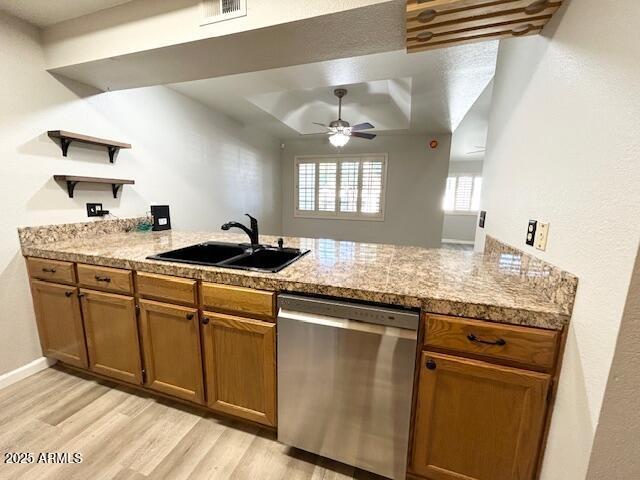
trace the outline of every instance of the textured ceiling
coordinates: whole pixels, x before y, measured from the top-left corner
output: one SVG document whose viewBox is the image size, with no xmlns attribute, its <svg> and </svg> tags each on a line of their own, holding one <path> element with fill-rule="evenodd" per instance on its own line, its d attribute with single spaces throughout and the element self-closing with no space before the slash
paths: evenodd
<svg viewBox="0 0 640 480">
<path fill-rule="evenodd" d="M 337 117 L 337 100 L 332 93 L 334 88 L 346 86 L 350 91 L 343 101 L 343 118 L 353 124 L 368 120 L 383 131 L 446 133 L 453 132 L 494 76 L 498 42 L 487 42 L 409 55 L 404 50 L 267 70 L 174 84 L 170 87 L 233 118 L 242 123 L 257 126 L 281 138 L 294 138 L 303 133 L 318 132 L 312 122 L 326 123 Z"/>
<path fill-rule="evenodd" d="M 0 0 L 0 9 L 12 15 L 20 18 L 40 27 L 46 27 L 62 21 L 78 17 L 111 7 L 129 2 L 131 0 L 17 0 Z"/>
<path fill-rule="evenodd" d="M 469 110 L 452 135 L 451 152 L 450 157 L 451 161 L 472 161 L 484 159 L 488 126 L 488 120 L 491 103 L 493 87 L 493 82 L 490 82 Z"/>
</svg>

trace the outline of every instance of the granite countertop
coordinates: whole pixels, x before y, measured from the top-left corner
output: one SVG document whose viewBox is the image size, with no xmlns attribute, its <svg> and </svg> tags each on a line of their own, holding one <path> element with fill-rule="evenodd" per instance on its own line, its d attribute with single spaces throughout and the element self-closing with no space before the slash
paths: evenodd
<svg viewBox="0 0 640 480">
<path fill-rule="evenodd" d="M 77 232 L 68 239 L 61 235 L 42 234 L 42 227 L 38 227 L 41 241 L 34 241 L 34 233 L 28 229 L 20 229 L 23 255 L 131 269 L 254 288 L 317 294 L 412 307 L 419 307 L 429 312 L 475 318 L 552 329 L 561 329 L 570 319 L 577 282 L 576 278 L 546 263 L 507 247 L 501 248 L 499 242 L 487 242 L 491 249 L 482 253 L 330 240 L 284 237 L 285 246 L 307 249 L 312 251 L 278 273 L 266 273 L 147 260 L 147 256 L 206 241 L 247 242 L 246 234 L 174 231 L 158 232 Z M 261 243 L 275 244 L 278 237 L 260 236 Z"/>
</svg>

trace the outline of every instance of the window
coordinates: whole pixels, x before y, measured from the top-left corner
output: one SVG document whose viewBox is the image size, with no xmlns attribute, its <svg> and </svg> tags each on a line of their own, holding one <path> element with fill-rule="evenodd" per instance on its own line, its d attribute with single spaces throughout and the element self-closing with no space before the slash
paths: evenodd
<svg viewBox="0 0 640 480">
<path fill-rule="evenodd" d="M 479 210 L 480 204 L 480 197 L 482 181 L 482 177 L 471 175 L 460 175 L 456 176 L 451 176 L 447 178 L 445 195 L 443 201 L 443 207 L 445 211 L 454 213 L 461 212 L 475 213 Z"/>
<path fill-rule="evenodd" d="M 300 217 L 340 218 L 384 220 L 384 195 L 385 191 L 387 154 L 372 154 L 367 155 L 304 156 L 295 157 L 295 216 Z"/>
</svg>

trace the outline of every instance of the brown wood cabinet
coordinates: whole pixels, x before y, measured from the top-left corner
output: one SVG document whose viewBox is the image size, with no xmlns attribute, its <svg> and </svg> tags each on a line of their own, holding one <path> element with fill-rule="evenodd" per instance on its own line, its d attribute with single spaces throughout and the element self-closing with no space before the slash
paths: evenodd
<svg viewBox="0 0 640 480">
<path fill-rule="evenodd" d="M 29 273 L 32 278 L 53 282 L 67 284 L 72 284 L 76 282 L 76 277 L 74 265 L 72 262 L 61 261 L 38 258 L 27 258 L 27 265 Z"/>
<path fill-rule="evenodd" d="M 214 313 L 204 312 L 202 319 L 208 405 L 212 409 L 271 426 L 276 426 L 276 373 L 275 342 L 275 324 L 261 321 Z"/>
<path fill-rule="evenodd" d="M 425 346 L 430 349 L 441 349 L 445 353 L 453 352 L 454 355 L 470 355 L 485 358 L 492 362 L 502 362 L 512 366 L 538 370 L 548 371 L 554 367 L 556 358 L 558 342 L 558 332 L 550 330 L 495 323 L 486 321 L 437 315 L 426 315 L 425 338 Z"/>
<path fill-rule="evenodd" d="M 146 372 L 145 385 L 161 392 L 198 403 L 203 403 L 204 397 L 203 378 L 198 311 L 194 308 L 176 306 L 149 300 L 140 300 L 140 328 Z"/>
<path fill-rule="evenodd" d="M 86 352 L 83 327 L 78 296 L 78 289 L 75 287 L 36 280 L 31 280 L 32 292 L 37 325 L 42 349 L 45 356 L 52 357 L 72 365 L 87 368 L 87 356 Z"/>
<path fill-rule="evenodd" d="M 97 373 L 112 377 L 124 381 L 137 384 L 142 384 L 142 370 L 136 313 L 135 302 L 133 297 L 81 289 L 81 301 L 89 361 L 89 368 Z"/>
<path fill-rule="evenodd" d="M 480 361 L 426 351 L 421 354 L 411 467 L 412 472 L 432 480 L 529 480 L 534 477 L 538 451 L 544 423 L 550 375 L 487 363 Z"/>
<path fill-rule="evenodd" d="M 275 315 L 275 293 L 273 292 L 235 286 L 209 283 L 203 283 L 201 290 L 202 304 L 205 309 L 215 311 L 265 320 L 272 320 Z"/>
<path fill-rule="evenodd" d="M 131 270 L 113 268 L 82 264 L 78 264 L 77 268 L 79 284 L 84 287 L 101 290 L 110 291 L 117 293 L 133 294 L 133 274 Z"/>
<path fill-rule="evenodd" d="M 137 291 L 141 297 L 164 302 L 191 305 L 196 305 L 198 300 L 197 295 L 197 282 L 196 280 L 142 272 L 137 272 L 136 277 L 136 283 Z"/>
</svg>

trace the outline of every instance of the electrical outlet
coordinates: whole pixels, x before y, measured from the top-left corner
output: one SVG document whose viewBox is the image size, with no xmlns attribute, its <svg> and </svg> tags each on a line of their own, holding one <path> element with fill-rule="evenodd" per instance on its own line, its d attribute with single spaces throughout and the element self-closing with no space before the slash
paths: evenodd
<svg viewBox="0 0 640 480">
<path fill-rule="evenodd" d="M 535 248 L 542 251 L 546 250 L 547 240 L 548 239 L 549 223 L 545 223 L 539 222 L 536 229 L 535 238 Z"/>
<path fill-rule="evenodd" d="M 87 203 L 86 205 L 88 218 L 89 217 L 94 217 L 103 216 L 103 212 L 102 205 L 101 203 Z"/>
<path fill-rule="evenodd" d="M 530 246 L 534 246 L 535 238 L 536 237 L 537 221 L 535 220 L 529 220 L 528 226 L 527 229 L 526 239 L 525 243 Z"/>
</svg>

